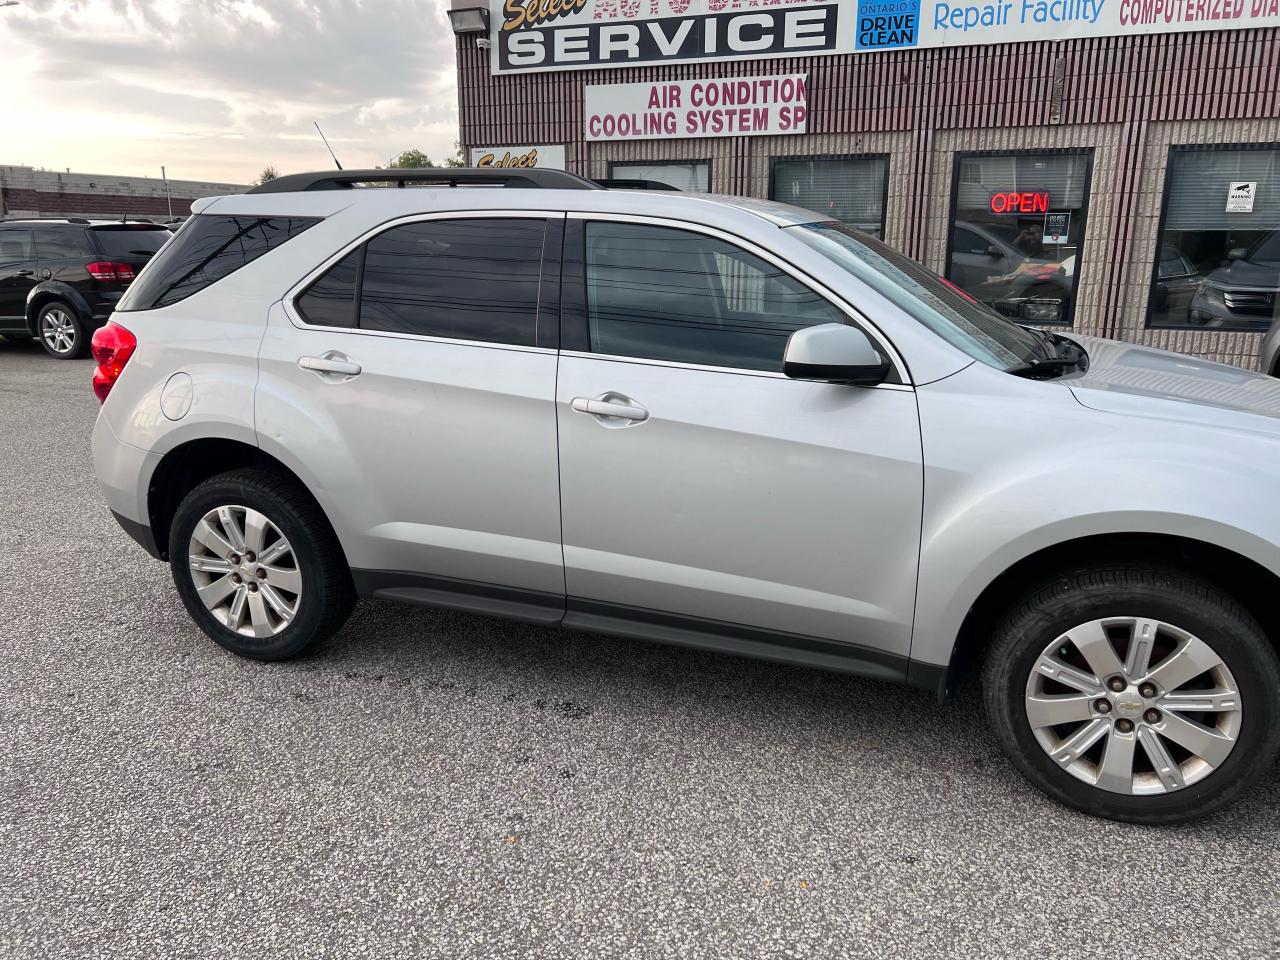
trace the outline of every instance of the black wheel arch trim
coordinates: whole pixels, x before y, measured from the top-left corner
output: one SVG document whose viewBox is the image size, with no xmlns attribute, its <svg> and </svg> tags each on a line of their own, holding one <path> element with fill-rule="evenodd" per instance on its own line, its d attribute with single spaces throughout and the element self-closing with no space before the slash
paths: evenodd
<svg viewBox="0 0 1280 960">
<path fill-rule="evenodd" d="M 28 330 L 33 337 L 38 335 L 36 323 L 39 312 L 49 301 L 55 299 L 67 302 L 76 312 L 81 323 L 87 328 L 94 324 L 93 310 L 80 292 L 64 282 L 52 280 L 39 282 L 29 293 L 26 302 L 26 318 Z"/>
</svg>

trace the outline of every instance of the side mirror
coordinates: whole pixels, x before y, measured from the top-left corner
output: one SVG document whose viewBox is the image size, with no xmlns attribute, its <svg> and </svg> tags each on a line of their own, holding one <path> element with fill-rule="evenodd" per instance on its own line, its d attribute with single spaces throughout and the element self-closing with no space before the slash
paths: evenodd
<svg viewBox="0 0 1280 960">
<path fill-rule="evenodd" d="M 783 373 L 792 379 L 813 380 L 852 385 L 873 386 L 883 382 L 889 373 L 889 363 L 862 330 L 845 324 L 831 323 L 804 328 L 790 335 L 784 354 Z"/>
<path fill-rule="evenodd" d="M 1233 248 L 1227 252 L 1227 261 L 1243 260 L 1247 252 L 1246 248 Z"/>
<path fill-rule="evenodd" d="M 1001 258 L 1003 255 L 1001 250 L 993 245 L 989 245 L 985 251 L 985 255 L 990 258 Z"/>
</svg>

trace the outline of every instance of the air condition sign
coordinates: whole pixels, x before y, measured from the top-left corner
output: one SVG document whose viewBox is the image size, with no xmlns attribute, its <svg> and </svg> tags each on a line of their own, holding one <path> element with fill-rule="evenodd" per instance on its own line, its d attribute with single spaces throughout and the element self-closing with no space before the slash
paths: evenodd
<svg viewBox="0 0 1280 960">
<path fill-rule="evenodd" d="M 585 87 L 585 128 L 587 141 L 604 141 L 791 134 L 805 133 L 808 125 L 808 75 L 783 75 L 779 76 L 599 85 Z"/>
<path fill-rule="evenodd" d="M 663 63 L 742 62 L 762 59 L 1047 40 L 1280 26 L 1280 0 L 994 0 L 985 3 L 960 0 L 489 0 L 491 17 L 491 71 L 496 74 L 581 70 Z"/>
</svg>

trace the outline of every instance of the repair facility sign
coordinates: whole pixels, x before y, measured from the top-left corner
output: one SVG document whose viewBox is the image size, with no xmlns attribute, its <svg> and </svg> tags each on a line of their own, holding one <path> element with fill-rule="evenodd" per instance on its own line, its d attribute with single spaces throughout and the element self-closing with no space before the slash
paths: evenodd
<svg viewBox="0 0 1280 960">
<path fill-rule="evenodd" d="M 758 59 L 1075 38 L 1280 26 L 1280 0 L 996 0 L 987 3 L 956 0 L 490 0 L 491 70 L 496 73 L 579 70 L 673 62 L 749 61 Z"/>
<path fill-rule="evenodd" d="M 587 86 L 585 92 L 585 126 L 587 141 L 635 140 L 752 135 L 800 134 L 806 132 L 808 113 L 807 75 L 776 76 L 683 81 L 668 81 Z"/>
</svg>

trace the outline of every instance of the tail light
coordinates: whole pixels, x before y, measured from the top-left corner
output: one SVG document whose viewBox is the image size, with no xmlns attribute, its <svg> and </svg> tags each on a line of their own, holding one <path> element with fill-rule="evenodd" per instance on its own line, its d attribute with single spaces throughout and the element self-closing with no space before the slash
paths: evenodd
<svg viewBox="0 0 1280 960">
<path fill-rule="evenodd" d="M 93 389 L 100 402 L 104 402 L 137 347 L 136 337 L 128 330 L 112 321 L 96 331 L 91 342 L 91 352 L 98 365 L 93 376 Z"/>
<path fill-rule="evenodd" d="M 135 277 L 135 268 L 132 264 L 110 261 L 97 261 L 87 264 L 86 269 L 95 280 L 113 282 L 131 282 Z"/>
</svg>

